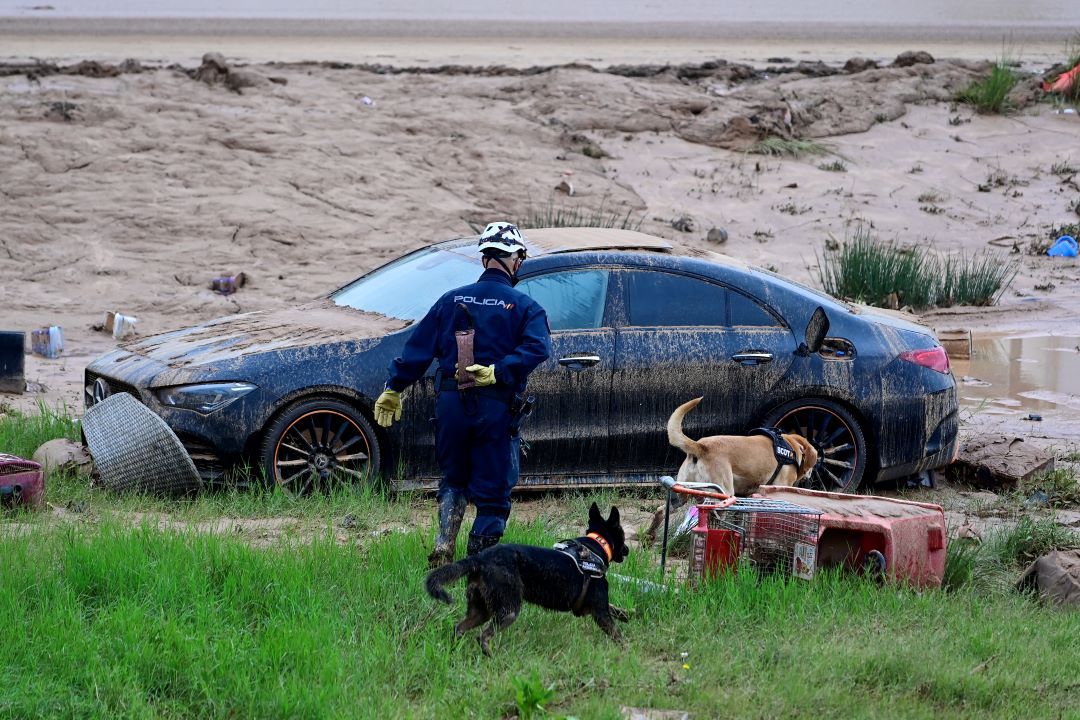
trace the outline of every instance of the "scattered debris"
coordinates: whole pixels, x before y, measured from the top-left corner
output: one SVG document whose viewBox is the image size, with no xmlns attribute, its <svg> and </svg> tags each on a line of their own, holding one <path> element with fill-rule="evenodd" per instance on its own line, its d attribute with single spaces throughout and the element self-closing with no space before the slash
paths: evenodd
<svg viewBox="0 0 1080 720">
<path fill-rule="evenodd" d="M 1078 256 L 1078 244 L 1076 239 L 1071 236 L 1063 235 L 1057 239 L 1047 251 L 1047 256 L 1074 258 Z"/>
<path fill-rule="evenodd" d="M 868 58 L 858 57 L 848 59 L 843 68 L 844 72 L 851 74 L 863 72 L 867 70 L 876 69 L 879 67 L 877 62 Z"/>
<path fill-rule="evenodd" d="M 1070 70 L 1061 73 L 1056 77 L 1052 83 L 1044 81 L 1041 89 L 1045 92 L 1052 92 L 1067 95 L 1072 92 L 1080 81 L 1080 64 L 1078 64 Z"/>
<path fill-rule="evenodd" d="M 671 222 L 672 228 L 682 232 L 689 233 L 694 231 L 695 225 L 693 218 L 690 216 L 685 214 L 680 216 Z"/>
<path fill-rule="evenodd" d="M 963 385 L 975 387 L 991 387 L 992 383 L 970 376 L 962 376 L 961 381 Z"/>
<path fill-rule="evenodd" d="M 16 331 L 0 331 L 0 392 L 7 392 L 20 394 L 24 392 L 25 388 L 25 333 Z"/>
<path fill-rule="evenodd" d="M 41 465 L 43 471 L 47 474 L 54 471 L 74 470 L 83 475 L 91 474 L 93 467 L 93 462 L 86 447 L 81 444 L 65 438 L 58 438 L 46 442 L 36 449 L 32 457 L 33 461 Z"/>
<path fill-rule="evenodd" d="M 574 188 L 572 183 L 567 179 L 563 179 L 555 187 L 555 191 L 562 192 L 569 196 L 574 196 Z"/>
<path fill-rule="evenodd" d="M 706 239 L 709 242 L 716 244 L 724 244 L 728 239 L 728 233 L 726 229 L 714 227 L 708 231 Z"/>
<path fill-rule="evenodd" d="M 194 74 L 194 79 L 201 81 L 209 85 L 213 85 L 224 81 L 228 74 L 229 69 L 223 54 L 216 52 L 208 52 L 203 55 L 201 64 Z"/>
<path fill-rule="evenodd" d="M 40 465 L 36 462 L 12 455 L 0 453 L 0 508 L 21 507 L 40 509 L 44 506 L 44 475 Z"/>
<path fill-rule="evenodd" d="M 1019 591 L 1034 590 L 1043 599 L 1060 606 L 1080 606 L 1080 550 L 1055 550 L 1039 558 L 1027 567 L 1015 585 Z"/>
<path fill-rule="evenodd" d="M 908 67 L 919 64 L 932 64 L 936 61 L 931 54 L 924 51 L 906 51 L 899 54 L 892 64 L 895 67 Z"/>
<path fill-rule="evenodd" d="M 94 327 L 112 335 L 116 339 L 121 339 L 134 334 L 137 320 L 134 316 L 126 315 L 112 311 L 105 311 L 102 325 Z"/>
<path fill-rule="evenodd" d="M 58 358 L 64 349 L 64 339 L 61 327 L 53 325 L 43 328 L 33 330 L 31 334 L 31 346 L 33 354 L 52 359 Z"/>
<path fill-rule="evenodd" d="M 63 101 L 57 101 L 49 103 L 44 115 L 46 119 L 63 121 L 64 122 L 71 122 L 78 119 L 79 106 L 74 103 Z"/>
<path fill-rule="evenodd" d="M 1011 487 L 1034 476 L 1054 469 L 1054 455 L 1024 442 L 1020 437 L 997 435 L 991 435 L 971 440 L 963 444 L 956 461 L 952 467 L 954 476 L 959 480 L 983 488 Z"/>
<path fill-rule="evenodd" d="M 360 100 L 363 105 L 368 106 L 374 106 L 375 102 L 370 96 L 363 95 Z"/>
<path fill-rule="evenodd" d="M 951 360 L 962 360 L 971 359 L 972 339 L 970 330 L 958 329 L 941 331 L 937 333 L 939 342 L 945 350 Z"/>
<path fill-rule="evenodd" d="M 595 159 L 599 159 L 611 156 L 599 146 L 590 142 L 582 148 L 581 152 L 586 156 Z"/>
<path fill-rule="evenodd" d="M 1025 419 L 1031 421 L 1041 422 L 1043 418 L 1042 418 L 1041 414 L 1033 413 L 1029 413 Z"/>
<path fill-rule="evenodd" d="M 247 280 L 247 276 L 243 271 L 234 275 L 230 275 L 218 277 L 212 280 L 210 287 L 216 292 L 223 295 L 229 295 L 234 293 L 245 285 Z"/>
</svg>

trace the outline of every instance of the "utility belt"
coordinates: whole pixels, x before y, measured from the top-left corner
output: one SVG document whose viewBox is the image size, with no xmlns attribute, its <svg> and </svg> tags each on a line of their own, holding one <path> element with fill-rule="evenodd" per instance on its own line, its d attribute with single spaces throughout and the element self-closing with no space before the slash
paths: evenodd
<svg viewBox="0 0 1080 720">
<path fill-rule="evenodd" d="M 487 397 L 495 399 L 512 406 L 515 398 L 513 391 L 505 387 L 491 386 L 473 386 L 460 391 L 475 397 Z M 439 392 L 458 392 L 459 388 L 456 380 L 452 378 L 444 378 L 439 381 L 438 386 Z"/>
</svg>

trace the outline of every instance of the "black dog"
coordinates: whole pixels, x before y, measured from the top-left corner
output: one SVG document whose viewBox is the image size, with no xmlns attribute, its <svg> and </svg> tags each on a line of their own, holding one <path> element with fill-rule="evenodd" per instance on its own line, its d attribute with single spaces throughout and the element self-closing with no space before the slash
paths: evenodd
<svg viewBox="0 0 1080 720">
<path fill-rule="evenodd" d="M 426 591 L 435 599 L 452 604 L 452 598 L 443 587 L 467 575 L 467 614 L 455 627 L 459 635 L 490 620 L 477 638 L 484 653 L 490 656 L 489 641 L 496 630 L 505 629 L 517 619 L 523 600 L 555 611 L 569 611 L 578 616 L 591 615 L 602 630 L 615 640 L 622 639 L 612 618 L 628 621 L 627 611 L 609 605 L 606 572 L 609 561 L 622 562 L 629 553 L 617 508 L 612 507 L 608 519 L 604 519 L 594 502 L 590 508 L 588 528 L 585 536 L 559 543 L 552 549 L 510 544 L 494 546 L 478 554 L 439 568 L 427 574 Z"/>
</svg>

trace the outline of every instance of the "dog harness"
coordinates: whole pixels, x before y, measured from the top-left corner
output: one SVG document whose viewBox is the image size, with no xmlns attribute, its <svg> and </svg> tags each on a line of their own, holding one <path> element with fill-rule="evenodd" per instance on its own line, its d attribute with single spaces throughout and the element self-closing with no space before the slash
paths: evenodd
<svg viewBox="0 0 1080 720">
<path fill-rule="evenodd" d="M 773 443 L 774 455 L 778 465 L 766 484 L 771 484 L 785 465 L 797 466 L 799 461 L 795 452 L 787 441 L 783 438 L 780 430 L 775 427 L 759 427 L 750 431 L 747 435 L 764 435 L 770 438 Z"/>
<path fill-rule="evenodd" d="M 612 556 L 612 550 L 608 541 L 597 533 L 588 533 L 586 537 L 599 545 L 607 555 L 606 559 L 580 541 L 585 538 L 564 540 L 554 544 L 552 548 L 572 558 L 578 570 L 583 576 L 583 582 L 582 589 L 572 608 L 575 615 L 579 615 L 589 587 L 593 579 L 602 579 L 605 575 Z"/>
</svg>

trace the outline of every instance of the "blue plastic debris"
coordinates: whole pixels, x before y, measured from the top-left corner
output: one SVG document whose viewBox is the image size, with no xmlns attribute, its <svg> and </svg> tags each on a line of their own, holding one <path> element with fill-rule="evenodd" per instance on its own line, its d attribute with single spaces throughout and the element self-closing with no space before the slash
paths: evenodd
<svg viewBox="0 0 1080 720">
<path fill-rule="evenodd" d="M 1067 235 L 1063 235 L 1057 239 L 1047 252 L 1049 256 L 1076 258 L 1079 250 L 1077 240 L 1072 237 Z"/>
</svg>

